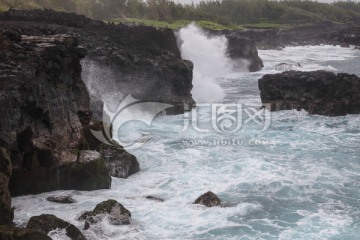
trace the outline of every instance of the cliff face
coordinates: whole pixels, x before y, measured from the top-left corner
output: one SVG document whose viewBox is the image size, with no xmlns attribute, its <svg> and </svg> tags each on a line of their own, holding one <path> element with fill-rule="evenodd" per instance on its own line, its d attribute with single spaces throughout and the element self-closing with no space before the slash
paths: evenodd
<svg viewBox="0 0 360 240">
<path fill-rule="evenodd" d="M 1 111 L 0 122 L 0 146 L 3 150 L 1 156 L 1 162 L 7 163 L 11 160 L 12 173 L 9 180 L 9 164 L 1 167 L 2 187 L 9 186 L 12 196 L 49 191 L 59 189 L 70 189 L 89 190 L 110 187 L 111 180 L 104 161 L 101 156 L 94 157 L 80 150 L 86 148 L 86 141 L 83 135 L 83 126 L 87 125 L 91 116 L 88 93 L 85 85 L 81 79 L 81 70 L 80 59 L 84 57 L 86 52 L 83 48 L 78 47 L 76 38 L 68 35 L 31 36 L 27 35 L 21 36 L 18 31 L 4 29 L 1 34 L 1 48 L 0 81 L 0 107 Z M 6 200 L 8 193 L 5 189 L 4 194 Z M 80 177 L 82 181 L 75 181 Z"/>
<path fill-rule="evenodd" d="M 305 109 L 311 114 L 316 114 L 330 116 L 336 116 L 350 114 L 356 114 L 360 113 L 360 78 L 355 75 L 345 74 L 335 74 L 331 72 L 322 71 L 308 72 L 291 71 L 278 74 L 270 75 L 266 75 L 259 80 L 259 88 L 261 92 L 261 99 L 263 103 L 269 104 L 271 111 L 287 110 L 294 109 L 300 110 Z"/>
<path fill-rule="evenodd" d="M 102 74 L 93 83 L 95 92 L 102 91 L 98 87 L 102 84 L 109 85 L 108 81 L 112 81 L 111 91 L 120 92 L 122 97 L 131 94 L 139 100 L 164 102 L 178 106 L 176 113 L 182 113 L 184 104 L 191 106 L 195 104 L 190 92 L 192 88 L 192 72 L 193 66 L 190 61 L 182 60 L 179 51 L 174 33 L 169 29 L 157 29 L 152 27 L 116 25 L 104 23 L 73 14 L 55 12 L 50 10 L 42 11 L 13 11 L 0 14 L 0 22 L 20 29 L 19 31 L 34 35 L 68 34 L 77 37 L 81 45 L 89 52 L 85 64 L 91 63 L 95 69 L 90 70 L 84 65 L 84 75 L 93 80 L 94 76 L 91 75 L 91 71 L 100 72 L 106 69 L 106 75 Z M 91 96 L 93 100 L 100 96 Z"/>
</svg>

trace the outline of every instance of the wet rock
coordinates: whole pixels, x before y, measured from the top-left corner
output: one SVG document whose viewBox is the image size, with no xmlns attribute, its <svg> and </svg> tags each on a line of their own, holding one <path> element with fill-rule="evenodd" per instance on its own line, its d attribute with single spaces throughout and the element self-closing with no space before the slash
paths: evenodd
<svg viewBox="0 0 360 240">
<path fill-rule="evenodd" d="M 79 152 L 79 156 L 76 162 L 69 164 L 65 164 L 60 167 L 60 180 L 59 184 L 61 189 L 74 189 L 78 190 L 89 191 L 99 189 L 109 189 L 111 186 L 111 177 L 107 168 L 106 163 L 103 157 L 99 152 L 87 150 L 83 150 Z"/>
<path fill-rule="evenodd" d="M 275 65 L 275 70 L 280 71 L 286 71 L 295 70 L 293 69 L 301 67 L 301 63 L 280 63 Z"/>
<path fill-rule="evenodd" d="M 80 230 L 73 225 L 63 220 L 58 218 L 54 215 L 47 214 L 43 214 L 43 215 L 31 217 L 28 223 L 26 228 L 38 231 L 44 234 L 47 234 L 53 230 L 58 229 L 64 229 L 66 230 L 66 234 L 70 239 L 75 240 L 86 240 L 86 239 L 83 235 Z"/>
<path fill-rule="evenodd" d="M 77 202 L 71 197 L 73 196 L 69 195 L 60 195 L 58 196 L 50 196 L 46 198 L 47 201 L 52 202 L 65 204 L 69 204 Z"/>
<path fill-rule="evenodd" d="M 146 196 L 146 199 L 152 200 L 160 202 L 164 202 L 165 200 L 161 198 L 153 196 Z"/>
<path fill-rule="evenodd" d="M 19 228 L 8 225 L 1 225 L 0 228 L 0 239 L 3 240 L 51 240 L 51 238 L 45 234 L 40 231 L 34 230 L 35 229 Z"/>
<path fill-rule="evenodd" d="M 85 224 L 84 229 L 88 229 L 90 225 L 101 221 L 105 218 L 109 221 L 110 224 L 115 225 L 121 225 L 130 224 L 131 216 L 131 215 L 130 211 L 126 209 L 123 205 L 119 203 L 115 200 L 110 199 L 99 204 L 95 207 L 93 211 L 89 211 L 84 213 L 80 216 L 78 220 L 85 220 Z"/>
<path fill-rule="evenodd" d="M 121 178 L 126 178 L 131 175 L 139 171 L 140 171 L 139 163 L 134 155 L 130 154 L 122 148 L 103 144 L 99 146 L 99 152 L 103 154 L 104 157 L 107 162 L 111 175 L 111 176 Z"/>
<path fill-rule="evenodd" d="M 255 42 L 243 37 L 240 37 L 236 34 L 230 34 L 226 36 L 228 40 L 228 47 L 227 51 L 229 56 L 233 59 L 244 59 L 248 61 L 249 61 L 249 71 L 252 72 L 260 71 L 264 66 L 263 62 L 259 56 L 258 57 L 258 52 L 256 47 Z"/>
<path fill-rule="evenodd" d="M 203 205 L 207 207 L 221 206 L 221 201 L 218 197 L 217 195 L 210 191 L 202 195 L 195 200 L 194 204 L 199 204 Z"/>
<path fill-rule="evenodd" d="M 2 225 L 11 224 L 13 220 L 14 215 L 14 211 L 11 207 L 11 198 L 8 186 L 9 181 L 12 170 L 11 164 L 11 160 L 9 154 L 9 153 L 5 148 L 1 147 L 0 148 L 0 225 Z"/>
<path fill-rule="evenodd" d="M 191 62 L 182 59 L 180 53 L 174 33 L 171 29 L 161 29 L 144 26 L 132 26 L 107 24 L 70 13 L 62 13 L 49 10 L 42 11 L 38 10 L 26 11 L 14 10 L 0 15 L 0 21 L 6 21 L 6 25 L 23 29 L 23 35 L 46 35 L 63 34 L 72 35 L 76 33 L 79 42 L 88 52 L 87 63 L 92 62 L 97 69 L 107 69 L 113 84 L 105 86 L 113 92 L 121 92 L 125 95 L 131 94 L 137 99 L 144 101 L 151 101 L 167 103 L 176 106 L 170 113 L 177 114 L 184 112 L 185 105 L 192 107 L 195 103 L 191 95 L 192 85 L 192 74 L 193 66 Z M 89 78 L 84 77 L 84 81 L 93 80 L 94 68 L 84 68 L 83 76 L 89 76 Z M 92 99 L 97 100 L 102 98 L 95 99 L 98 91 L 94 90 Z M 21 22 L 27 21 L 25 28 Z M 101 76 L 101 80 L 110 80 Z M 40 21 L 42 27 L 38 26 Z M 104 38 L 106 41 L 104 46 Z"/>
<path fill-rule="evenodd" d="M 272 111 L 286 110 L 295 109 L 299 110 L 303 109 L 307 111 L 311 114 L 316 114 L 330 116 L 337 116 L 349 114 L 356 114 L 360 113 L 360 78 L 355 75 L 342 73 L 336 74 L 332 72 L 322 71 L 307 72 L 291 71 L 283 73 L 263 76 L 259 81 L 259 88 L 261 92 L 261 101 L 266 104 L 268 109 Z"/>
</svg>

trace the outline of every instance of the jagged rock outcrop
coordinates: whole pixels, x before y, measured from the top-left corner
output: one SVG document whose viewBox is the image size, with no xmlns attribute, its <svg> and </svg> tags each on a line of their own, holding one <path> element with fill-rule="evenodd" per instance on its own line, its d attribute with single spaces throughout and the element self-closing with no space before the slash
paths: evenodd
<svg viewBox="0 0 360 240">
<path fill-rule="evenodd" d="M 356 26 L 352 26 L 345 29 L 339 33 L 337 39 L 341 42 L 346 44 L 350 44 L 355 45 L 358 47 L 360 46 L 360 25 L 354 25 Z"/>
<path fill-rule="evenodd" d="M 111 176 L 121 178 L 126 178 L 131 175 L 139 171 L 140 171 L 140 167 L 136 157 L 128 152 L 121 148 L 103 144 L 98 147 L 98 151 L 103 155 L 107 163 Z"/>
<path fill-rule="evenodd" d="M 39 231 L 33 229 L 23 228 L 18 228 L 13 226 L 5 225 L 0 226 L 0 239 L 3 240 L 51 240 L 51 238 L 45 234 Z"/>
<path fill-rule="evenodd" d="M 88 51 L 88 56 L 84 64 L 91 64 L 91 67 L 84 66 L 84 80 L 97 78 L 93 84 L 97 88 L 101 85 L 102 89 L 93 89 L 94 95 L 91 102 L 96 102 L 95 97 L 101 98 L 97 95 L 105 88 L 105 92 L 121 92 L 123 97 L 131 93 L 137 99 L 145 101 L 153 101 L 167 103 L 177 106 L 172 113 L 180 113 L 184 111 L 184 104 L 192 106 L 196 103 L 191 97 L 193 64 L 189 61 L 181 59 L 175 36 L 171 29 L 158 29 L 153 27 L 116 25 L 92 20 L 75 14 L 55 12 L 51 10 L 13 11 L 0 14 L 0 23 L 6 21 L 7 26 L 11 26 L 19 30 L 21 34 L 42 35 L 65 34 L 77 36 L 81 45 Z M 93 76 L 94 73 L 100 73 L 97 77 Z M 106 68 L 106 75 L 102 72 Z"/>
<path fill-rule="evenodd" d="M 27 225 L 26 229 L 31 229 L 40 232 L 44 234 L 48 234 L 52 231 L 57 229 L 61 230 L 63 229 L 66 231 L 66 235 L 72 240 L 86 240 L 86 239 L 79 229 L 72 224 L 61 219 L 51 214 L 43 214 L 43 215 L 31 217 Z"/>
<path fill-rule="evenodd" d="M 85 220 L 85 224 L 84 228 L 85 230 L 89 228 L 91 224 L 93 224 L 97 223 L 101 221 L 105 218 L 107 218 L 107 219 L 111 225 L 123 225 L 130 224 L 131 220 L 131 212 L 125 208 L 122 204 L 119 203 L 115 200 L 111 199 L 106 201 L 102 202 L 95 207 L 93 211 L 88 211 L 82 214 L 78 219 L 79 220 Z"/>
<path fill-rule="evenodd" d="M 228 43 L 227 52 L 230 57 L 235 60 L 240 59 L 244 59 L 248 61 L 249 62 L 249 66 L 248 67 L 250 72 L 253 72 L 260 71 L 264 66 L 262 59 L 259 57 L 255 42 L 243 37 L 239 37 L 238 35 L 234 34 L 230 34 L 226 36 L 228 40 Z"/>
<path fill-rule="evenodd" d="M 213 192 L 209 191 L 210 192 L 205 193 L 199 197 L 195 200 L 194 204 L 199 204 L 203 205 L 207 207 L 221 206 L 221 201 L 219 197 L 215 194 Z"/>
<path fill-rule="evenodd" d="M 111 179 L 106 170 L 105 160 L 100 156 L 92 162 L 83 160 L 84 152 L 80 152 L 87 144 L 84 138 L 83 129 L 91 117 L 88 92 L 84 83 L 81 79 L 81 70 L 80 59 L 85 56 L 86 51 L 77 45 L 77 39 L 72 36 L 61 34 L 42 36 L 20 35 L 25 33 L 20 30 L 6 29 L 0 35 L 1 52 L 0 77 L 0 108 L 1 112 L 0 119 L 0 145 L 11 159 L 12 173 L 9 182 L 9 187 L 13 196 L 62 189 L 74 189 L 89 190 L 101 188 L 109 188 Z M 90 182 L 86 185 L 75 181 L 80 173 L 83 178 L 81 182 Z M 9 172 L 1 170 L 2 176 L 9 176 Z M 94 166 L 91 170 L 84 170 L 89 166 Z"/>
<path fill-rule="evenodd" d="M 316 114 L 330 116 L 336 116 L 350 114 L 356 114 L 360 113 L 360 80 L 359 76 L 342 73 L 336 74 L 332 72 L 322 71 L 307 72 L 293 71 L 289 71 L 278 74 L 263 76 L 258 82 L 261 93 L 261 99 L 264 104 L 268 104 L 268 108 L 272 111 L 295 109 L 299 110 L 304 109 L 311 114 Z"/>
</svg>

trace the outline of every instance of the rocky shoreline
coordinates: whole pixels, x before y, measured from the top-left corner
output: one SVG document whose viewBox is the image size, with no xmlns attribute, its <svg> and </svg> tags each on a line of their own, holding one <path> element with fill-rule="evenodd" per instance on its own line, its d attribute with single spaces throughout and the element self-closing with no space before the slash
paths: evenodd
<svg viewBox="0 0 360 240">
<path fill-rule="evenodd" d="M 222 34 L 235 36 L 239 38 L 244 38 L 254 42 L 259 49 L 280 49 L 287 46 L 322 45 L 320 44 L 333 45 L 339 45 L 347 48 L 350 45 L 360 46 L 360 27 L 356 24 L 341 24 L 325 21 L 311 25 L 296 27 L 288 29 L 255 29 L 237 30 L 209 31 L 213 34 Z"/>
<path fill-rule="evenodd" d="M 14 210 L 11 205 L 11 196 L 16 196 L 68 189 L 83 190 L 109 189 L 111 185 L 111 176 L 125 178 L 139 171 L 140 165 L 136 158 L 121 147 L 107 146 L 92 136 L 91 130 L 101 130 L 104 126 L 101 117 L 104 98 L 97 84 L 103 83 L 105 92 L 110 89 L 115 93 L 122 92 L 117 101 L 129 94 L 140 100 L 167 103 L 174 106 L 169 113 L 178 114 L 197 105 L 191 96 L 193 63 L 182 59 L 174 32 L 168 29 L 158 29 L 151 27 L 107 24 L 70 13 L 60 13 L 49 10 L 13 11 L 0 14 L 0 82 L 0 107 L 1 111 L 0 122 L 0 226 L 0 238 L 13 239 L 49 239 L 47 233 L 56 228 L 64 228 L 71 239 L 85 239 L 80 230 L 55 216 L 47 215 L 32 218 L 25 230 L 13 226 Z M 287 72 L 282 75 L 265 76 L 259 83 L 263 102 L 271 104 L 275 110 L 304 108 L 311 113 L 333 116 L 360 112 L 358 108 L 359 79 L 355 76 L 343 74 Z M 255 31 L 224 33 L 229 41 L 228 55 L 234 59 L 246 59 L 250 61 L 250 71 L 259 71 L 263 66 L 255 45 L 279 47 L 285 44 L 308 44 L 302 40 L 287 37 L 299 33 L 289 31 L 285 34 L 268 30 L 259 34 Z M 130 224 L 131 212 L 114 200 L 109 200 L 82 216 L 86 229 L 105 215 L 117 224 Z M 358 44 L 357 27 L 350 27 L 316 37 L 313 43 L 325 41 L 343 43 Z M 194 202 L 208 206 L 221 206 L 221 200 L 209 191 Z M 312 92 L 309 86 L 302 89 L 294 85 L 307 86 L 309 82 L 319 84 L 319 92 Z M 328 101 L 321 109 L 316 104 Z M 150 196 L 147 198 L 161 202 L 163 200 Z M 310 33 L 305 31 L 303 38 L 308 38 Z M 87 82 L 96 77 L 97 82 Z M 332 93 L 327 87 L 337 90 Z M 45 225 L 50 222 L 51 227 Z"/>
</svg>

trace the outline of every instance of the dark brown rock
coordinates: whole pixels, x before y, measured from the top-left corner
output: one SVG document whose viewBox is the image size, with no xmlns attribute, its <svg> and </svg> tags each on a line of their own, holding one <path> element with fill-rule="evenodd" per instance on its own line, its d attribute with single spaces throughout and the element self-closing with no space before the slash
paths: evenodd
<svg viewBox="0 0 360 240">
<path fill-rule="evenodd" d="M 11 164 L 11 160 L 8 152 L 5 148 L 1 147 L 0 148 L 0 225 L 2 225 L 11 224 L 13 220 L 14 215 L 13 210 L 11 207 L 11 198 L 10 193 L 8 187 L 10 177 L 12 170 Z"/>
<path fill-rule="evenodd" d="M 54 215 L 47 214 L 43 214 L 43 215 L 31 217 L 28 223 L 26 228 L 38 231 L 44 234 L 47 234 L 53 230 L 58 229 L 64 229 L 66 230 L 66 234 L 70 239 L 75 240 L 86 240 L 86 239 L 83 235 L 80 230 L 73 225 L 63 220 L 58 218 Z"/>
<path fill-rule="evenodd" d="M 330 116 L 336 116 L 350 114 L 356 114 L 360 113 L 360 79 L 355 75 L 341 73 L 337 74 L 331 72 L 321 71 L 307 72 L 289 71 L 278 74 L 264 76 L 259 81 L 259 88 L 261 92 L 261 99 L 264 104 L 268 104 L 268 108 L 272 111 L 295 109 L 299 110 L 304 109 L 311 114 L 316 114 Z"/>
<path fill-rule="evenodd" d="M 107 162 L 111 175 L 111 176 L 121 178 L 126 178 L 131 175 L 139 171 L 140 171 L 139 163 L 134 155 L 130 154 L 122 148 L 103 144 L 98 147 L 98 151 L 104 156 L 104 158 Z"/>
<path fill-rule="evenodd" d="M 39 231 L 32 229 L 22 228 L 18 228 L 13 226 L 5 225 L 1 225 L 0 228 L 0 239 L 3 240 L 51 240 L 51 238 L 45 234 L 40 231 Z"/>
<path fill-rule="evenodd" d="M 95 207 L 93 211 L 88 211 L 82 214 L 79 218 L 79 220 L 85 220 L 85 224 L 84 229 L 88 229 L 90 225 L 98 222 L 104 220 L 102 219 L 107 218 L 112 225 L 119 225 L 130 224 L 131 219 L 131 215 L 130 211 L 126 209 L 123 205 L 117 202 L 116 200 L 110 199 L 99 204 Z"/>
<path fill-rule="evenodd" d="M 240 59 L 244 59 L 248 61 L 249 61 L 249 71 L 252 72 L 260 71 L 264 66 L 263 62 L 259 56 L 258 57 L 258 52 L 254 41 L 252 41 L 246 38 L 237 36 L 237 34 L 230 34 L 226 36 L 228 40 L 228 46 L 227 50 L 228 54 L 231 58 L 235 60 Z"/>
<path fill-rule="evenodd" d="M 210 191 L 202 195 L 195 200 L 194 204 L 199 204 L 203 205 L 207 207 L 221 206 L 221 201 L 218 197 L 217 195 Z"/>
</svg>

